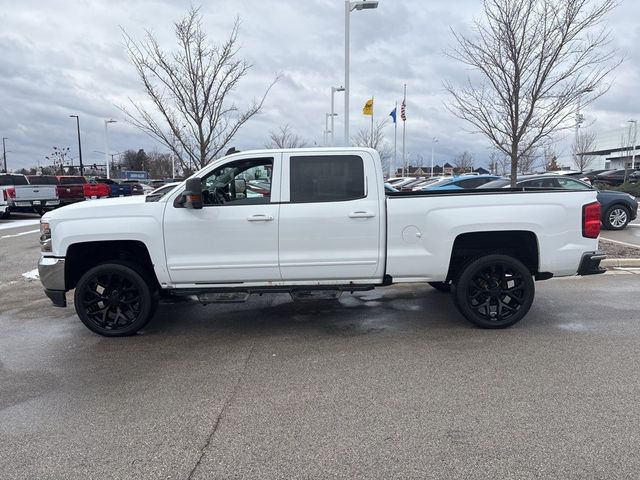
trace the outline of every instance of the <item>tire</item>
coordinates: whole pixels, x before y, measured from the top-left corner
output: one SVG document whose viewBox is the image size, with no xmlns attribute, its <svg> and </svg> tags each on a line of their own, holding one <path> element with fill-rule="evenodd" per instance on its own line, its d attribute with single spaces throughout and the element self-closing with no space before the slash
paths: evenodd
<svg viewBox="0 0 640 480">
<path fill-rule="evenodd" d="M 465 318 L 472 323 L 481 328 L 494 329 L 505 328 L 513 325 L 522 319 L 530 309 L 535 295 L 535 287 L 532 275 L 528 268 L 518 260 L 508 255 L 492 254 L 477 259 L 466 265 L 453 289 L 454 304 Z"/>
<path fill-rule="evenodd" d="M 148 279 L 148 275 L 136 264 L 125 262 L 118 263 L 112 262 L 95 266 L 83 275 L 76 286 L 74 300 L 76 312 L 83 324 L 92 331 L 103 336 L 112 337 L 133 335 L 145 326 L 153 316 L 157 307 L 158 297 L 152 282 Z"/>
<path fill-rule="evenodd" d="M 605 229 L 612 230 L 621 230 L 625 228 L 629 222 L 629 210 L 625 206 L 619 205 L 613 205 L 607 209 L 603 217 L 602 222 Z"/>
<path fill-rule="evenodd" d="M 430 286 L 437 290 L 438 292 L 445 293 L 450 293 L 452 285 L 451 282 L 428 282 Z"/>
</svg>

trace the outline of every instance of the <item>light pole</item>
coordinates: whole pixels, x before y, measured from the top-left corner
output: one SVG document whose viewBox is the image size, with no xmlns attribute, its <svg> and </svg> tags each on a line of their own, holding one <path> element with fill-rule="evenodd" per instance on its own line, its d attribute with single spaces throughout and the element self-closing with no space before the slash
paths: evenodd
<svg viewBox="0 0 640 480">
<path fill-rule="evenodd" d="M 80 172 L 80 176 L 83 176 L 83 169 L 84 171 L 82 156 L 81 141 L 79 123 L 79 116 L 77 115 L 71 115 L 68 117 L 74 118 L 76 119 L 77 125 L 77 132 L 78 140 L 79 152 Z"/>
<path fill-rule="evenodd" d="M 3 148 L 3 157 L 4 169 L 4 173 L 8 173 L 7 169 L 6 156 L 6 148 L 5 141 L 9 139 L 5 137 L 2 138 Z"/>
<path fill-rule="evenodd" d="M 349 56 L 350 38 L 350 12 L 354 10 L 374 9 L 378 7 L 378 1 L 371 0 L 353 1 L 345 0 L 345 78 L 344 87 L 345 97 L 344 130 L 344 140 L 345 146 L 349 146 L 350 142 L 349 137 L 349 71 L 350 60 Z"/>
<path fill-rule="evenodd" d="M 344 92 L 345 88 L 341 86 L 339 87 L 331 87 L 331 138 L 330 145 L 334 147 L 334 116 L 337 116 L 333 113 L 335 112 L 334 105 L 334 96 L 336 92 Z"/>
<path fill-rule="evenodd" d="M 637 120 L 632 119 L 627 122 L 634 124 L 633 144 L 632 145 L 632 166 L 631 164 L 632 169 L 635 169 L 635 155 L 637 143 L 637 134 L 638 124 Z"/>
<path fill-rule="evenodd" d="M 431 173 L 430 177 L 433 177 L 434 163 L 434 150 L 435 142 L 436 144 L 439 140 L 435 137 L 433 137 L 432 142 L 431 162 Z"/>
<path fill-rule="evenodd" d="M 108 128 L 108 124 L 113 123 L 117 123 L 115 120 L 111 119 L 106 119 L 104 120 L 105 130 L 105 157 L 106 171 L 106 175 L 107 179 L 110 179 L 110 174 L 109 153 L 109 143 Z"/>
<path fill-rule="evenodd" d="M 576 112 L 575 137 L 575 141 L 574 146 L 576 158 L 577 160 L 579 145 L 579 130 L 584 120 L 584 115 L 580 114 L 581 100 L 580 96 L 578 98 Z M 587 89 L 580 93 L 581 95 L 586 93 L 590 93 L 594 91 L 593 89 Z"/>
<path fill-rule="evenodd" d="M 337 116 L 337 114 L 335 113 L 326 113 L 325 116 L 325 131 L 324 140 L 325 146 L 327 146 L 329 135 L 333 136 L 333 130 L 329 130 L 329 119 L 331 116 L 331 121 L 332 127 L 333 129 L 333 117 Z"/>
</svg>

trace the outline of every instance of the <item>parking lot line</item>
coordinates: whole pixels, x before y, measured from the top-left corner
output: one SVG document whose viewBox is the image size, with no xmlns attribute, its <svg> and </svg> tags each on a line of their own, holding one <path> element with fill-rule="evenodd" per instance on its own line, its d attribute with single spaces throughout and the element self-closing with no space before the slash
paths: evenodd
<svg viewBox="0 0 640 480">
<path fill-rule="evenodd" d="M 32 230 L 15 234 L 5 235 L 0 237 L 0 239 L 13 238 L 29 234 L 38 233 L 39 233 L 39 229 L 35 230 Z"/>
<path fill-rule="evenodd" d="M 5 230 L 24 227 L 29 226 L 38 225 L 40 222 L 39 218 L 34 220 L 14 220 L 16 221 L 11 220 L 6 223 L 0 223 L 0 230 Z"/>
</svg>

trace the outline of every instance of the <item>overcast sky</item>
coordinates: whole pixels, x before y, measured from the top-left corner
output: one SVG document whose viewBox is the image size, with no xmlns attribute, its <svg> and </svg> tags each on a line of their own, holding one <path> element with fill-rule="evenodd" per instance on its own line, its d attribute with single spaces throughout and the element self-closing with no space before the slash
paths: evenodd
<svg viewBox="0 0 640 480">
<path fill-rule="evenodd" d="M 122 44 L 121 27 L 138 39 L 151 28 L 167 49 L 174 47 L 173 21 L 181 17 L 192 3 L 186 1 L 108 0 L 0 0 L 0 65 L 0 135 L 7 138 L 8 170 L 34 166 L 52 151 L 52 146 L 69 147 L 76 160 L 78 151 L 75 120 L 69 114 L 80 115 L 84 163 L 103 163 L 104 156 L 95 151 L 105 151 L 104 119 L 113 118 L 119 123 L 109 125 L 111 153 L 140 148 L 163 151 L 163 147 L 125 122 L 117 106 L 127 103 L 127 98 L 143 99 L 143 90 Z M 480 12 L 481 0 L 380 0 L 380 8 L 351 14 L 351 134 L 369 125 L 369 118 L 361 115 L 362 104 L 375 94 L 375 113 L 378 118 L 388 115 L 402 95 L 403 84 L 407 84 L 407 120 L 406 148 L 410 158 L 420 155 L 430 162 L 432 138 L 437 136 L 436 163 L 442 163 L 466 149 L 473 154 L 479 164 L 485 164 L 489 145 L 483 137 L 465 132 L 469 127 L 445 110 L 444 80 L 462 80 L 468 75 L 463 67 L 443 54 L 453 45 L 450 28 L 463 32 Z M 330 87 L 344 84 L 344 1 L 336 0 L 209 0 L 202 8 L 204 24 L 212 42 L 225 40 L 237 14 L 241 19 L 241 55 L 255 65 L 235 93 L 240 107 L 262 93 L 277 73 L 282 77 L 267 98 L 263 112 L 244 126 L 233 143 L 239 149 L 261 148 L 267 140 L 269 131 L 287 123 L 311 144 L 322 145 L 325 115 L 330 108 Z M 615 45 L 627 60 L 614 74 L 612 90 L 583 112 L 593 129 L 608 130 L 620 128 L 630 118 L 639 118 L 640 44 L 639 1 L 627 0 L 609 18 Z M 343 96 L 336 94 L 336 141 L 343 140 Z M 568 141 L 561 139 L 556 148 L 562 157 L 569 157 Z M 394 129 L 390 123 L 386 135 L 392 142 Z"/>
</svg>

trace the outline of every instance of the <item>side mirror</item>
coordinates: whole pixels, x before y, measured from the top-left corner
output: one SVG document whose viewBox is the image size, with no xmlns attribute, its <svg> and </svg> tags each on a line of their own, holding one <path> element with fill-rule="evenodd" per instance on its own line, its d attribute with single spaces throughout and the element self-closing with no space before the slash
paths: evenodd
<svg viewBox="0 0 640 480">
<path fill-rule="evenodd" d="M 186 181 L 186 186 L 185 190 L 182 195 L 183 202 L 184 208 L 199 209 L 203 209 L 202 190 L 202 180 L 199 178 L 191 178 Z"/>
</svg>

